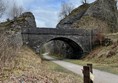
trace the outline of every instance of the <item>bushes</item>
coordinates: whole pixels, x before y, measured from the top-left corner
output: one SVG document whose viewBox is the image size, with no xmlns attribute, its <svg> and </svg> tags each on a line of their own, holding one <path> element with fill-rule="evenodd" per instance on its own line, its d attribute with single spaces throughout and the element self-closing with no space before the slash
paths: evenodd
<svg viewBox="0 0 118 83">
<path fill-rule="evenodd" d="M 15 33 L 15 31 L 9 31 L 11 30 L 5 31 L 7 30 L 3 31 L 0 31 L 0 68 L 2 68 L 6 66 L 11 67 L 13 67 L 12 61 L 15 57 L 18 52 L 18 51 L 22 45 L 22 40 L 20 32 Z"/>
</svg>

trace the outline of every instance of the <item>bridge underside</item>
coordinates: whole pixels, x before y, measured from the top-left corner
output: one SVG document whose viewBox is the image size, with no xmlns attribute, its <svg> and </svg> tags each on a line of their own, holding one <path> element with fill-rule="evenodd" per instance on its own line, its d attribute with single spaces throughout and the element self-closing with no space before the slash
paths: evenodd
<svg viewBox="0 0 118 83">
<path fill-rule="evenodd" d="M 58 40 L 63 41 L 65 43 L 69 45 L 72 49 L 72 52 L 71 50 L 72 53 L 70 57 L 70 55 L 65 58 L 76 59 L 77 59 L 81 58 L 83 54 L 83 50 L 77 43 L 70 39 L 61 37 L 59 37 L 57 38 L 52 39 L 49 41 L 51 41 L 55 40 L 53 41 Z"/>
</svg>

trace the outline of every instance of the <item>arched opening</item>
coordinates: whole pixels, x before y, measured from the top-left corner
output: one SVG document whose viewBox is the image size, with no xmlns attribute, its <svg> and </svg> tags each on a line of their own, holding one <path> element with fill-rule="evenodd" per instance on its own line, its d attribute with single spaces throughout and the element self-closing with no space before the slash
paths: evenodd
<svg viewBox="0 0 118 83">
<path fill-rule="evenodd" d="M 56 37 L 58 38 L 54 38 L 48 41 L 48 42 L 57 40 L 62 41 L 67 44 L 72 48 L 71 52 L 72 52 L 71 56 L 69 55 L 70 56 L 66 56 L 66 58 L 73 59 L 80 59 L 81 58 L 83 54 L 83 50 L 81 46 L 79 45 L 74 41 L 68 38 L 62 37 Z M 66 49 L 68 49 L 67 47 Z M 63 49 L 62 48 L 62 50 L 63 50 Z"/>
</svg>

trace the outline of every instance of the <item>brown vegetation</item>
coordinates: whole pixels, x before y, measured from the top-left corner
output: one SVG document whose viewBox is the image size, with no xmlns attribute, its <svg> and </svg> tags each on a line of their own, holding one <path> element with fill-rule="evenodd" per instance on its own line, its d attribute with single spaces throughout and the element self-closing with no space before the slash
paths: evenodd
<svg viewBox="0 0 118 83">
<path fill-rule="evenodd" d="M 29 83 L 79 83 L 77 82 L 82 83 L 82 79 L 78 76 L 72 73 L 70 73 L 70 72 L 55 64 L 50 62 L 44 61 L 41 63 L 41 60 L 39 56 L 35 54 L 36 53 L 32 51 L 32 50 L 25 46 L 23 46 L 17 57 L 16 57 L 14 61 L 15 62 L 15 66 L 12 70 L 8 69 L 10 70 L 4 70 L 2 75 L 2 79 L 0 76 L 0 83 L 2 82 L 3 83 L 22 83 L 20 82 Z M 5 74 L 6 76 L 6 77 L 4 76 Z"/>
<path fill-rule="evenodd" d="M 6 67 L 12 69 L 14 66 L 14 62 L 13 61 L 15 58 L 19 50 L 22 45 L 22 43 L 21 34 L 18 32 L 15 33 L 15 31 L 5 30 L 0 30 L 0 76 Z"/>
</svg>

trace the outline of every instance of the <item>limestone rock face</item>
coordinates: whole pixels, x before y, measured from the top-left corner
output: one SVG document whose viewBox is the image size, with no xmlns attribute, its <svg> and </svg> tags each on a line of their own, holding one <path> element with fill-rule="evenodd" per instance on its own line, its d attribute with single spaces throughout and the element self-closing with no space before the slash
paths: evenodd
<svg viewBox="0 0 118 83">
<path fill-rule="evenodd" d="M 19 17 L 15 17 L 15 18 L 11 20 L 9 19 L 6 20 L 8 21 L 0 23 L 0 30 L 1 28 L 1 27 L 5 27 L 14 29 L 14 28 L 18 27 L 16 28 L 36 28 L 36 24 L 34 16 L 31 12 L 26 12 L 24 13 L 20 16 Z M 3 28 L 3 29 L 4 29 L 5 28 Z"/>
<path fill-rule="evenodd" d="M 117 26 L 117 12 L 116 1 L 114 0 L 98 0 L 92 4 L 88 9 L 81 19 L 81 20 L 75 22 L 72 26 L 78 28 L 96 28 L 100 30 L 100 31 L 107 32 L 113 32 L 118 31 Z"/>
<path fill-rule="evenodd" d="M 84 4 L 79 7 L 73 10 L 71 14 L 70 14 L 59 22 L 57 25 L 57 28 L 72 28 L 70 27 L 75 21 L 80 20 L 80 19 L 84 14 L 89 7 L 91 5 L 87 4 Z"/>
<path fill-rule="evenodd" d="M 118 30 L 117 24 L 118 24 L 117 18 L 118 18 L 117 8 L 116 4 L 116 0 L 97 0 L 91 4 L 84 9 L 82 9 L 82 6 L 85 7 L 85 4 L 84 4 L 76 9 L 80 9 L 79 10 L 81 9 L 81 11 L 76 11 L 76 14 L 73 15 L 73 12 L 68 16 L 62 20 L 60 22 L 57 26 L 57 28 L 80 28 L 91 29 L 96 28 L 103 32 L 109 33 L 110 32 L 117 32 Z"/>
<path fill-rule="evenodd" d="M 0 51 L 0 54 L 1 56 L 3 52 L 6 51 L 5 53 L 9 53 L 2 56 L 7 56 L 8 54 L 12 53 L 13 50 L 13 54 L 19 50 L 23 43 L 22 40 L 21 29 L 24 28 L 36 28 L 35 18 L 34 17 L 32 13 L 28 12 L 25 13 L 24 13 L 19 17 L 12 19 L 14 20 L 9 20 L 9 19 L 5 22 L 0 23 L 0 47 L 2 48 L 3 46 L 3 49 L 1 49 L 3 51 Z M 6 50 L 4 50 L 5 48 Z M 9 52 L 8 50 L 9 48 Z"/>
<path fill-rule="evenodd" d="M 19 18 L 20 19 L 21 18 L 25 20 L 25 21 L 24 25 L 28 27 L 25 28 L 36 28 L 36 24 L 34 15 L 30 12 L 26 12 L 22 14 Z"/>
</svg>

